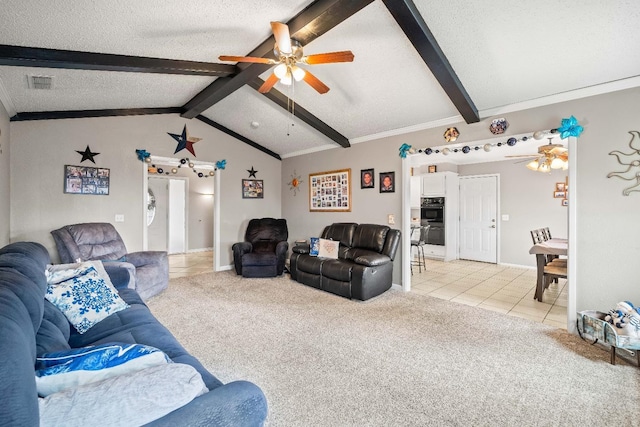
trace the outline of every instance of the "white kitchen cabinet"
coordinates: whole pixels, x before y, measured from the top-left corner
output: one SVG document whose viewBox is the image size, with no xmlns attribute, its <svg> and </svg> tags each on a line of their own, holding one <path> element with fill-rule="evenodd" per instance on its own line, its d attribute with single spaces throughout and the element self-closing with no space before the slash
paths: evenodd
<svg viewBox="0 0 640 427">
<path fill-rule="evenodd" d="M 427 174 L 422 176 L 422 196 L 426 197 L 435 196 L 444 196 L 446 191 L 446 181 L 447 173 L 442 172 L 440 173 L 435 173 Z"/>
</svg>

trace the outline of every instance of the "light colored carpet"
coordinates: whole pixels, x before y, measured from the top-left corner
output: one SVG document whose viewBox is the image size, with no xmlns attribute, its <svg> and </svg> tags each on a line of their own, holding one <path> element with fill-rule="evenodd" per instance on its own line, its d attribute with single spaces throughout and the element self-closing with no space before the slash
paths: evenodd
<svg viewBox="0 0 640 427">
<path fill-rule="evenodd" d="M 393 290 L 367 302 L 355 302 L 296 283 L 288 275 L 274 279 L 244 279 L 230 272 L 204 274 L 171 280 L 168 290 L 149 301 L 150 308 L 160 321 L 171 330 L 186 348 L 223 382 L 244 379 L 254 382 L 262 388 L 269 402 L 268 426 L 526 426 L 603 425 L 607 424 L 640 425 L 640 369 L 620 361 L 618 365 L 610 365 L 608 352 L 562 330 L 526 320 L 417 294 Z"/>
</svg>

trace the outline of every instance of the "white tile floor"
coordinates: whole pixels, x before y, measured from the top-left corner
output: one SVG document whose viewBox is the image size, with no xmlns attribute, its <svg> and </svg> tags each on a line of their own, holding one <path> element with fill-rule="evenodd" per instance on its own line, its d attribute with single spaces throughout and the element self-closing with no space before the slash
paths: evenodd
<svg viewBox="0 0 640 427">
<path fill-rule="evenodd" d="M 168 256 L 169 262 L 169 274 L 170 278 L 182 277 L 207 272 L 213 272 L 213 251 L 205 251 L 203 252 L 195 252 L 183 254 L 174 254 Z"/>
<path fill-rule="evenodd" d="M 553 283 L 544 291 L 542 303 L 533 299 L 536 282 L 536 270 L 470 261 L 458 260 L 447 262 L 427 259 L 421 274 L 417 266 L 413 266 L 412 291 L 451 301 L 482 308 L 543 323 L 560 328 L 566 329 L 566 313 L 567 307 L 566 280 L 560 278 L 558 284 Z"/>
<path fill-rule="evenodd" d="M 425 268 L 419 274 L 417 265 L 413 267 L 414 273 L 412 277 L 412 291 L 451 301 L 528 319 L 560 328 L 566 329 L 566 313 L 567 307 L 566 280 L 560 279 L 558 284 L 553 284 L 543 293 L 543 301 L 539 302 L 533 299 L 536 281 L 536 270 L 461 260 L 446 262 L 427 259 Z M 213 251 L 169 255 L 170 278 L 179 277 L 213 271 Z"/>
</svg>

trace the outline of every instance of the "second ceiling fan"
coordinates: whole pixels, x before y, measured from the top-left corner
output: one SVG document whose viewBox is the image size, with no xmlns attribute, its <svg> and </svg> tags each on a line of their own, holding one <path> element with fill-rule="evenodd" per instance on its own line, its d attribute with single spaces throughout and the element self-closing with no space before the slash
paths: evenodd
<svg viewBox="0 0 640 427">
<path fill-rule="evenodd" d="M 303 47 L 295 40 L 291 39 L 288 25 L 278 22 L 271 22 L 272 30 L 276 41 L 274 49 L 275 59 L 260 57 L 234 56 L 223 55 L 218 58 L 222 61 L 256 63 L 276 65 L 272 73 L 259 89 L 259 93 L 266 93 L 279 81 L 286 85 L 291 85 L 293 81 L 303 80 L 321 94 L 328 92 L 330 88 L 308 71 L 298 66 L 298 64 L 306 64 L 311 65 L 344 62 L 352 62 L 354 58 L 352 51 L 344 51 L 323 53 L 305 56 L 303 52 Z"/>
</svg>

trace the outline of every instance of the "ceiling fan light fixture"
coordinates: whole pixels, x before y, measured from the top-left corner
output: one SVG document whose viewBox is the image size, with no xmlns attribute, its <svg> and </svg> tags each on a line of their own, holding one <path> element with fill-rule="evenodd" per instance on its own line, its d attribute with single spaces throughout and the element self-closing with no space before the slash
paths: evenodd
<svg viewBox="0 0 640 427">
<path fill-rule="evenodd" d="M 287 71 L 285 75 L 280 80 L 281 83 L 285 85 L 290 86 L 292 83 L 292 75 L 289 69 L 287 69 Z"/>
<path fill-rule="evenodd" d="M 526 167 L 531 170 L 533 171 L 537 171 L 539 166 L 538 160 L 536 159 L 527 164 Z"/>
<path fill-rule="evenodd" d="M 301 68 L 294 64 L 291 68 L 291 74 L 292 74 L 295 81 L 301 81 L 304 77 L 306 73 L 304 69 Z"/>
<path fill-rule="evenodd" d="M 281 80 L 286 76 L 288 69 L 287 70 L 287 65 L 283 63 L 280 64 L 274 68 L 273 73 Z"/>
<path fill-rule="evenodd" d="M 551 169 L 562 169 L 566 162 L 563 160 L 557 157 L 554 157 L 550 164 Z"/>
<path fill-rule="evenodd" d="M 546 161 L 540 165 L 538 169 L 539 172 L 547 173 L 551 171 L 548 161 Z"/>
</svg>

